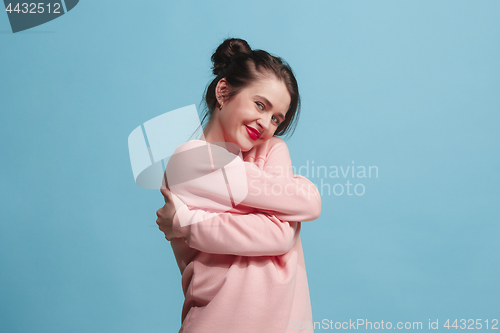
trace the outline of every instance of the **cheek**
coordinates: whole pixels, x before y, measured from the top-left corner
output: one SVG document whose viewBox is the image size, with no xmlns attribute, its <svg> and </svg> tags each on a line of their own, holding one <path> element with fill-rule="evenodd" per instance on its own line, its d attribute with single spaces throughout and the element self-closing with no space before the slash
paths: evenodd
<svg viewBox="0 0 500 333">
<path fill-rule="evenodd" d="M 224 117 L 224 120 L 223 120 L 225 124 L 226 130 L 229 130 L 234 129 L 235 126 L 238 121 L 238 120 L 234 112 L 233 111 L 235 110 L 227 109 L 227 112 Z"/>
<path fill-rule="evenodd" d="M 267 131 L 265 135 L 263 135 L 262 139 L 264 140 L 262 141 L 266 141 L 268 140 L 273 136 L 274 132 L 274 130 L 271 130 Z"/>
</svg>

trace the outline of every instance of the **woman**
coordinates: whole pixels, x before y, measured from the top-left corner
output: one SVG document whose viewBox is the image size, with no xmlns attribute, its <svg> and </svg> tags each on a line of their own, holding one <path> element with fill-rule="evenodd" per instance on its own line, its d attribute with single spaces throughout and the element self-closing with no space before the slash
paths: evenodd
<svg viewBox="0 0 500 333">
<path fill-rule="evenodd" d="M 304 177 L 292 174 L 292 167 L 287 145 L 277 136 L 287 133 L 298 117 L 299 96 L 297 83 L 290 67 L 279 58 L 261 50 L 252 50 L 243 39 L 226 39 L 212 55 L 214 79 L 207 88 L 205 99 L 210 119 L 204 129 L 204 140 L 193 140 L 178 148 L 177 154 L 199 147 L 209 147 L 210 152 L 220 149 L 220 142 L 235 145 L 242 151 L 242 164 L 247 176 L 241 185 L 251 190 L 242 201 L 216 213 L 200 196 L 208 196 L 215 203 L 219 198 L 209 188 L 191 190 L 197 195 L 183 197 L 181 202 L 166 186 L 161 189 L 167 203 L 158 212 L 158 225 L 170 242 L 182 275 L 182 285 L 185 298 L 182 314 L 182 325 L 179 332 L 190 333 L 231 332 L 312 332 L 312 328 L 299 330 L 299 323 L 313 322 L 307 280 L 300 236 L 301 221 L 314 220 L 320 215 L 321 199 L 315 186 Z M 196 165 L 197 173 L 215 175 L 214 162 L 207 167 Z M 167 164 L 167 187 L 172 188 Z M 225 166 L 227 175 L 231 173 L 231 163 Z"/>
</svg>

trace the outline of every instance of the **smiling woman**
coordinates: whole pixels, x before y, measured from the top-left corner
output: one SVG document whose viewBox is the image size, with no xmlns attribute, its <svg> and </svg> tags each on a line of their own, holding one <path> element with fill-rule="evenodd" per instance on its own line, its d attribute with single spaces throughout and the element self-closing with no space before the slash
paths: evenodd
<svg viewBox="0 0 500 333">
<path fill-rule="evenodd" d="M 279 58 L 261 50 L 252 50 L 243 39 L 227 39 L 217 49 L 212 57 L 216 77 L 207 88 L 206 95 L 207 112 L 203 119 L 209 118 L 200 140 L 192 140 L 178 147 L 166 166 L 165 185 L 161 190 L 165 198 L 165 205 L 157 211 L 157 224 L 171 243 L 182 277 L 182 286 L 185 297 L 180 332 L 186 333 L 263 332 L 312 332 L 312 329 L 297 330 L 292 323 L 312 321 L 312 315 L 307 278 L 300 236 L 301 222 L 317 219 L 321 212 L 321 198 L 317 189 L 308 179 L 300 175 L 294 175 L 287 145 L 278 136 L 289 132 L 297 118 L 299 103 L 298 86 L 291 68 Z M 262 189 L 262 191 L 245 192 L 249 187 Z M 270 185 L 273 191 L 263 191 Z"/>
</svg>

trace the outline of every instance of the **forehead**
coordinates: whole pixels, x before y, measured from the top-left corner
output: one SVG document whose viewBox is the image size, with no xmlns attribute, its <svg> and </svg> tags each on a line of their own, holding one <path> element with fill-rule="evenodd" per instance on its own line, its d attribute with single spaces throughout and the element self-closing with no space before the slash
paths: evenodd
<svg viewBox="0 0 500 333">
<path fill-rule="evenodd" d="M 274 76 L 266 76 L 258 79 L 250 85 L 245 89 L 250 98 L 261 96 L 269 100 L 273 107 L 273 110 L 279 111 L 285 114 L 288 110 L 291 100 L 291 98 L 285 84 Z"/>
</svg>

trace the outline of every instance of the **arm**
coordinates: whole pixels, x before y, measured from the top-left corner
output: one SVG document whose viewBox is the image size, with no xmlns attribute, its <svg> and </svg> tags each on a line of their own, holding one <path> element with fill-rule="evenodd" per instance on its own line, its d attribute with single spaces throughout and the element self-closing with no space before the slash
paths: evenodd
<svg viewBox="0 0 500 333">
<path fill-rule="evenodd" d="M 190 206 L 215 211 L 249 212 L 248 208 L 268 213 L 286 221 L 302 221 L 315 220 L 321 213 L 321 198 L 318 191 L 312 182 L 302 176 L 292 174 L 292 168 L 288 148 L 282 139 L 274 137 L 269 140 L 272 145 L 266 157 L 266 162 L 263 170 L 253 163 L 242 161 L 239 156 L 231 155 L 223 148 L 212 144 L 208 145 L 201 141 L 191 141 L 178 148 L 168 164 L 166 172 L 170 189 L 184 202 Z M 230 202 L 228 194 L 228 187 L 232 196 Z"/>
<path fill-rule="evenodd" d="M 295 243 L 299 235 L 300 222 L 283 222 L 271 215 L 261 214 L 250 214 L 240 215 L 228 213 L 209 213 L 202 210 L 190 210 L 184 203 L 177 210 L 173 219 L 172 229 L 176 237 L 182 237 L 190 247 L 206 253 L 239 255 L 244 256 L 270 256 L 281 255 L 289 251 Z"/>
<path fill-rule="evenodd" d="M 278 255 L 288 252 L 295 243 L 299 234 L 300 222 L 282 222 L 271 211 L 265 213 L 253 214 L 210 213 L 200 209 L 189 209 L 176 195 L 172 195 L 177 201 L 175 216 L 169 227 L 172 231 L 170 237 L 181 237 L 192 248 L 209 253 L 241 255 L 249 256 Z M 293 174 L 288 149 L 282 139 L 276 138 L 280 141 L 272 147 L 267 154 L 264 167 L 265 171 L 258 168 L 254 163 L 246 162 L 245 169 L 254 173 L 253 179 L 261 180 L 261 184 L 269 183 L 270 178 L 283 179 L 288 175 Z M 255 193 L 250 198 L 263 207 L 274 199 Z M 313 206 L 309 214 L 313 216 L 319 216 L 321 205 L 319 192 L 316 198 L 312 197 L 313 201 L 318 206 Z M 297 216 L 308 214 L 302 212 L 292 204 L 288 211 L 290 215 L 294 214 L 294 208 Z M 203 189 L 202 193 L 212 189 L 215 182 L 205 181 L 203 185 L 210 184 Z M 315 186 L 302 176 L 296 178 L 310 184 L 317 194 Z M 285 207 L 291 202 L 286 200 L 280 203 Z M 204 207 L 199 204 L 190 207 Z M 284 186 L 290 183 L 277 183 Z M 205 175 L 204 171 L 197 174 Z"/>
<path fill-rule="evenodd" d="M 174 194 L 169 191 L 167 187 L 161 186 L 161 192 L 165 198 L 165 205 L 157 211 L 159 229 L 165 233 L 166 240 L 182 239 L 182 243 L 191 248 L 208 253 L 250 256 L 269 256 L 280 255 L 288 252 L 295 243 L 299 235 L 300 222 L 282 222 L 275 217 L 265 214 L 252 214 L 242 215 L 227 213 L 209 213 L 202 210 L 191 210 Z"/>
</svg>

